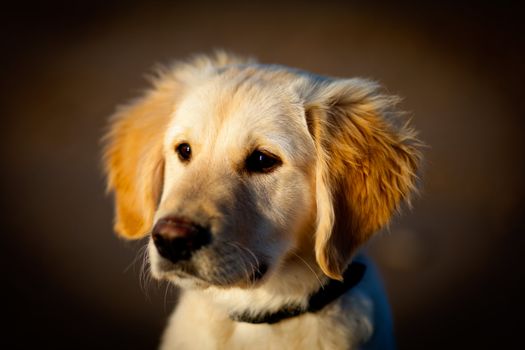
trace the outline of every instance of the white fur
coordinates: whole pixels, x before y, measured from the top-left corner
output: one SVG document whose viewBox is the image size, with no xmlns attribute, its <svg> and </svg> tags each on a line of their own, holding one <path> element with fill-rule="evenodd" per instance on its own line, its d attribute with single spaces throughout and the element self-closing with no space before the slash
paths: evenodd
<svg viewBox="0 0 525 350">
<path fill-rule="evenodd" d="M 230 311 L 258 306 L 271 309 L 279 305 L 283 298 L 268 294 L 260 290 L 253 292 L 237 290 L 182 290 L 178 306 L 171 317 L 162 339 L 161 349 L 317 349 L 393 349 L 391 322 L 385 297 L 378 283 L 378 276 L 368 261 L 369 270 L 365 278 L 358 286 L 316 314 L 306 314 L 271 325 L 257 325 L 232 321 L 227 317 Z M 286 288 L 286 280 L 275 288 Z M 296 296 L 298 301 L 302 296 Z"/>
</svg>

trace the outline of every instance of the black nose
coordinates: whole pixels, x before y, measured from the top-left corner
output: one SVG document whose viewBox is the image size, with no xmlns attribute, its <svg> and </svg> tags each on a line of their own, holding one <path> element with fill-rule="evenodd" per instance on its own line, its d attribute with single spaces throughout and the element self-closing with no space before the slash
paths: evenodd
<svg viewBox="0 0 525 350">
<path fill-rule="evenodd" d="M 193 253 L 202 247 L 210 243 L 211 239 L 211 234 L 208 230 L 187 220 L 172 217 L 160 219 L 155 225 L 152 231 L 152 238 L 159 254 L 163 257 L 173 262 L 189 259 Z"/>
</svg>

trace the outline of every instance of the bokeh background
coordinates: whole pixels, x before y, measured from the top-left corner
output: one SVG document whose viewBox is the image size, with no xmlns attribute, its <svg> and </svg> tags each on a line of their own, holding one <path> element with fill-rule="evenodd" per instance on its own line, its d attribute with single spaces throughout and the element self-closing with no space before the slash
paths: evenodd
<svg viewBox="0 0 525 350">
<path fill-rule="evenodd" d="M 125 243 L 112 233 L 112 202 L 105 192 L 100 160 L 100 141 L 108 117 L 118 105 L 140 94 L 147 85 L 144 77 L 154 65 L 219 48 L 258 58 L 261 62 L 285 64 L 326 75 L 346 77 L 361 76 L 380 80 L 391 92 L 405 97 L 404 108 L 412 113 L 414 124 L 427 144 L 420 196 L 414 200 L 414 208 L 394 220 L 388 229 L 367 247 L 382 270 L 393 308 L 399 349 L 511 348 L 522 341 L 525 321 L 523 272 L 524 234 L 524 95 L 525 61 L 522 10 L 512 2 L 471 2 L 443 1 L 424 4 L 415 1 L 375 2 L 373 6 L 345 1 L 294 2 L 278 1 L 225 3 L 197 0 L 185 2 L 95 1 L 27 1 L 1 6 L 0 150 L 2 307 L 2 344 L 10 345 L 4 348 L 155 349 L 165 321 L 173 306 L 175 293 L 162 283 L 140 282 L 141 242 Z"/>
</svg>

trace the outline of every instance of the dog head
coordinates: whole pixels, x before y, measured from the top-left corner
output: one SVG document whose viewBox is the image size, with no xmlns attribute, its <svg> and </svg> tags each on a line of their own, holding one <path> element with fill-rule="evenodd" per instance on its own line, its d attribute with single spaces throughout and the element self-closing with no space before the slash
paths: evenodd
<svg viewBox="0 0 525 350">
<path fill-rule="evenodd" d="M 418 142 L 412 129 L 401 123 L 395 107 L 398 99 L 384 95 L 375 83 L 360 79 L 339 80 L 319 77 L 285 67 L 260 65 L 220 53 L 214 58 L 200 57 L 189 63 L 179 63 L 160 74 L 153 87 L 145 96 L 119 111 L 112 120 L 105 151 L 109 189 L 115 191 L 116 209 L 115 230 L 124 237 L 134 239 L 150 235 L 150 260 L 155 277 L 201 286 L 249 286 L 283 267 L 291 256 L 311 257 L 328 277 L 339 279 L 358 247 L 387 222 L 400 203 L 408 198 L 414 187 L 415 175 L 419 160 Z"/>
</svg>

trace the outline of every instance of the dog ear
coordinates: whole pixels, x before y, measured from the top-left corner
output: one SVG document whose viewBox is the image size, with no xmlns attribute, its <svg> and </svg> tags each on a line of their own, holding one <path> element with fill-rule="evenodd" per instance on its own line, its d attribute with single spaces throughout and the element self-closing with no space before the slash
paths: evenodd
<svg viewBox="0 0 525 350">
<path fill-rule="evenodd" d="M 316 172 L 316 196 L 318 220 L 315 241 L 316 258 L 324 273 L 333 279 L 341 279 L 343 272 L 357 248 L 366 241 L 373 233 L 386 224 L 402 200 L 408 200 L 415 186 L 416 172 L 420 159 L 419 144 L 415 131 L 409 127 L 407 123 L 400 124 L 401 114 L 395 108 L 400 99 L 382 94 L 378 85 L 370 81 L 358 79 L 323 82 L 315 87 L 306 106 L 306 114 L 308 126 L 316 145 L 318 162 Z"/>
<path fill-rule="evenodd" d="M 115 231 L 122 236 L 128 238 L 140 238 L 146 235 L 152 224 L 154 213 L 162 191 L 164 163 L 162 153 L 163 136 L 170 116 L 173 111 L 175 99 L 174 94 L 178 89 L 165 86 L 153 90 L 140 99 L 121 109 L 112 117 L 110 124 L 110 131 L 106 137 L 106 144 L 104 152 L 104 160 L 108 181 L 108 190 L 115 192 Z"/>
<path fill-rule="evenodd" d="M 222 51 L 217 51 L 211 55 L 197 55 L 188 61 L 176 62 L 168 68 L 159 67 L 157 74 L 152 80 L 154 87 L 141 98 L 121 109 L 110 119 L 110 130 L 105 139 L 104 161 L 108 182 L 108 191 L 114 191 L 116 204 L 115 223 L 114 231 L 127 238 L 140 238 L 147 234 L 151 227 L 157 206 L 160 199 L 163 185 L 164 162 L 162 154 L 163 139 L 169 120 L 175 109 L 175 105 L 183 87 L 216 72 L 219 68 L 229 65 L 241 64 L 253 61 Z"/>
</svg>

